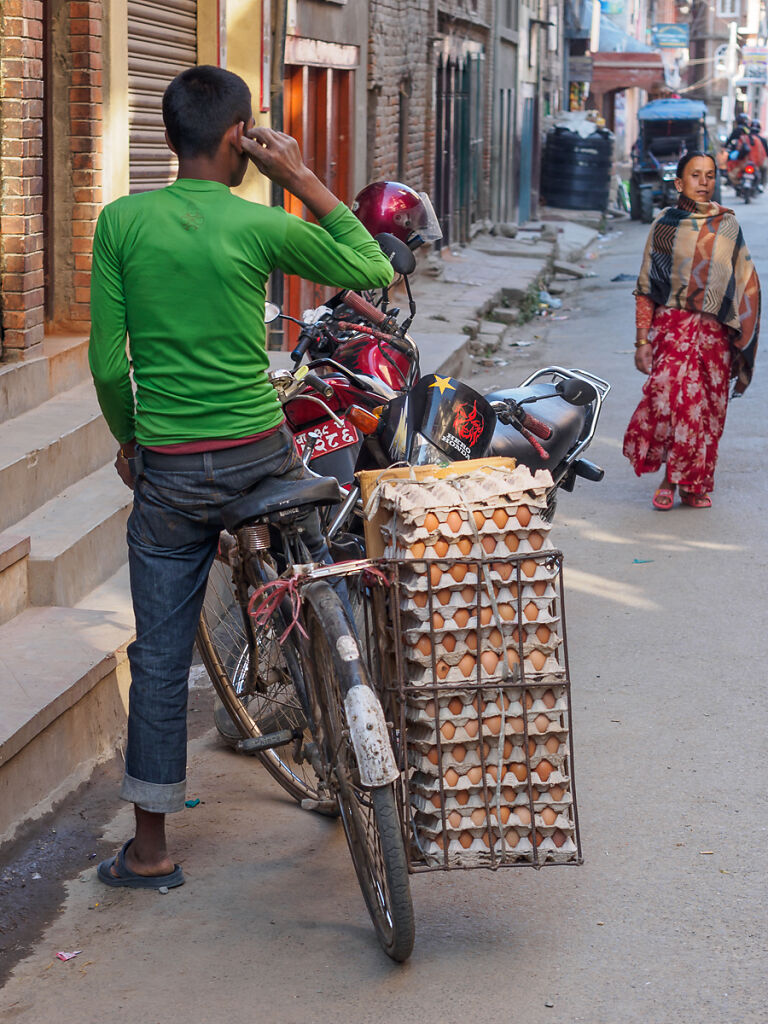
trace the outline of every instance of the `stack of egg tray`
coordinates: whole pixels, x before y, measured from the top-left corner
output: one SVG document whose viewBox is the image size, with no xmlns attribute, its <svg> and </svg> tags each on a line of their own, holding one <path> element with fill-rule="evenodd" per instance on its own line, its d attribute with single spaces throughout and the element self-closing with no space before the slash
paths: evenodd
<svg viewBox="0 0 768 1024">
<path fill-rule="evenodd" d="M 396 656 L 401 763 L 404 769 L 403 803 L 409 864 L 412 871 L 460 868 L 563 864 L 582 863 L 574 780 L 570 690 L 562 586 L 562 554 L 551 547 L 548 524 L 540 515 L 544 502 L 534 492 L 500 508 L 455 508 L 451 523 L 444 509 L 421 511 L 418 529 L 400 517 L 390 535 L 388 568 L 393 582 L 391 600 Z M 470 514 L 480 529 L 471 528 Z"/>
</svg>

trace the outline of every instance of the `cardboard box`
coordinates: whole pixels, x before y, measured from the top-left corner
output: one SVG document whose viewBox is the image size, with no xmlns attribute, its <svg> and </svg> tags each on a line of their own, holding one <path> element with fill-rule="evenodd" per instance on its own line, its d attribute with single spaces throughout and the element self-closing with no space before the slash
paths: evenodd
<svg viewBox="0 0 768 1024">
<path fill-rule="evenodd" d="M 491 469 L 500 469 L 513 470 L 517 466 L 514 458 L 491 457 L 483 459 L 454 462 L 447 466 L 429 465 L 362 471 L 357 474 L 361 489 L 361 496 L 364 508 L 378 483 L 383 480 L 413 479 L 417 480 L 430 479 L 443 479 L 450 476 L 463 475 L 474 470 Z M 376 559 L 384 556 L 385 542 L 381 532 L 381 526 L 389 517 L 389 512 L 381 507 L 371 521 L 366 520 L 364 525 L 367 556 Z"/>
</svg>

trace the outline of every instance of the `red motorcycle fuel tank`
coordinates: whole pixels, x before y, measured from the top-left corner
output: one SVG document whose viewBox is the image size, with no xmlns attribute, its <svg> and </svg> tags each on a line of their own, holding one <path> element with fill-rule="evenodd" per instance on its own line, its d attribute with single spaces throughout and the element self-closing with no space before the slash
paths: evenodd
<svg viewBox="0 0 768 1024">
<path fill-rule="evenodd" d="M 394 390 L 403 388 L 410 364 L 408 358 L 400 352 L 383 342 L 379 343 L 369 335 L 361 334 L 340 345 L 334 354 L 334 359 L 354 372 L 375 377 L 381 380 Z"/>
</svg>

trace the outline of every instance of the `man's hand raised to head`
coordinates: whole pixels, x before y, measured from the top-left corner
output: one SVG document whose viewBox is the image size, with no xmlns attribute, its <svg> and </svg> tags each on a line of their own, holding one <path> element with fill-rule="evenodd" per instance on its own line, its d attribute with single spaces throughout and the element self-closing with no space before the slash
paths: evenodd
<svg viewBox="0 0 768 1024">
<path fill-rule="evenodd" d="M 304 163 L 298 144 L 292 136 L 263 126 L 256 126 L 246 130 L 243 125 L 240 141 L 243 150 L 261 173 L 302 201 L 318 220 L 324 217 L 338 205 L 339 201 Z"/>
</svg>

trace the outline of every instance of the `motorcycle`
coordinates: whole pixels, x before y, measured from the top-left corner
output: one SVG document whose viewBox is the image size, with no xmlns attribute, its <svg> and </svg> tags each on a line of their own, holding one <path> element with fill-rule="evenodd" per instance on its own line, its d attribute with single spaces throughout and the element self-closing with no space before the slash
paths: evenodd
<svg viewBox="0 0 768 1024">
<path fill-rule="evenodd" d="M 745 204 L 749 204 L 752 199 L 757 197 L 761 191 L 760 180 L 760 175 L 757 164 L 751 157 L 750 147 L 744 146 L 734 149 L 728 154 L 727 169 L 728 178 L 738 197 L 743 199 Z"/>
<path fill-rule="evenodd" d="M 399 323 L 400 309 L 390 308 L 386 291 L 377 306 L 355 292 L 341 292 L 326 305 L 307 313 L 292 356 L 297 372 L 277 371 L 272 377 L 305 464 L 317 475 L 335 477 L 347 489 L 347 500 L 327 528 L 331 541 L 347 528 L 360 496 L 354 477 L 359 470 L 403 464 L 443 463 L 489 456 L 512 457 L 532 470 L 548 468 L 554 481 L 547 494 L 547 518 L 554 515 L 559 490 L 572 491 L 577 478 L 600 481 L 604 471 L 583 457 L 595 434 L 603 402 L 611 385 L 585 370 L 549 366 L 536 371 L 515 388 L 498 390 L 484 397 L 456 379 L 420 374 L 418 347 L 407 331 L 417 311 L 408 279 L 416 264 L 411 250 L 393 235 L 379 234 L 377 240 L 403 280 L 409 304 L 408 316 Z M 269 307 L 267 320 L 284 315 L 275 307 Z M 528 411 L 535 403 L 537 416 Z"/>
</svg>

